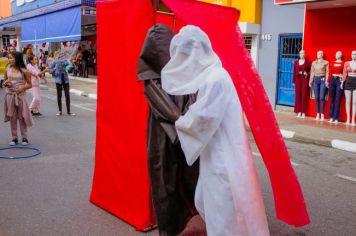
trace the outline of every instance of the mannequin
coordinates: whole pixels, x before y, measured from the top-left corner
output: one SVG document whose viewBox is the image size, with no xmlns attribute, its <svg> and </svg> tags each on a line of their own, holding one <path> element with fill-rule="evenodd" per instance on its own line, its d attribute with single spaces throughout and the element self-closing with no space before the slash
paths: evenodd
<svg viewBox="0 0 356 236">
<path fill-rule="evenodd" d="M 356 50 L 353 50 L 351 56 L 352 60 L 348 62 L 346 62 L 344 66 L 342 82 L 341 87 L 345 82 L 345 88 L 346 106 L 346 110 L 347 118 L 346 125 L 350 125 L 355 126 L 356 104 Z M 351 124 L 350 121 L 350 110 L 351 96 L 352 98 L 352 115 Z"/>
<path fill-rule="evenodd" d="M 297 113 L 297 117 L 301 118 L 305 118 L 305 115 L 307 111 L 308 100 L 309 96 L 309 88 L 308 83 L 309 85 L 310 64 L 311 64 L 309 60 L 305 59 L 305 51 L 303 50 L 299 53 L 300 59 L 296 60 L 294 63 L 294 68 L 293 79 L 292 81 L 295 85 L 295 105 L 294 112 Z"/>
<path fill-rule="evenodd" d="M 335 56 L 336 60 L 331 64 L 330 71 L 330 75 L 331 75 L 328 82 L 329 86 L 330 110 L 329 115 L 330 120 L 329 121 L 330 123 L 335 122 L 333 123 L 337 124 L 339 120 L 340 110 L 340 105 L 342 94 L 342 87 L 341 87 L 344 64 L 345 63 L 341 60 L 342 56 L 342 52 L 338 51 Z"/>
<path fill-rule="evenodd" d="M 317 114 L 315 120 L 319 120 L 324 121 L 324 116 L 325 98 L 326 90 L 328 86 L 329 68 L 329 62 L 323 59 L 324 54 L 323 51 L 318 51 L 317 54 L 317 60 L 316 60 L 312 63 L 311 70 L 311 74 L 309 84 L 310 87 L 314 86 L 313 87 L 315 98 L 315 102 L 316 110 Z"/>
</svg>

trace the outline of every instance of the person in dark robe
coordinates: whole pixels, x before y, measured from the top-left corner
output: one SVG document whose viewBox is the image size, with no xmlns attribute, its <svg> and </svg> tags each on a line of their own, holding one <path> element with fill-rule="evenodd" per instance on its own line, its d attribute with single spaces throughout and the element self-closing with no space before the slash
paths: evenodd
<svg viewBox="0 0 356 236">
<path fill-rule="evenodd" d="M 190 104 L 194 103 L 196 95 L 174 96 L 168 95 L 161 87 L 161 70 L 166 65 L 170 58 L 169 50 L 170 42 L 173 37 L 173 33 L 166 25 L 158 24 L 149 29 L 144 44 L 138 63 L 138 81 L 144 81 L 144 93 L 149 105 L 149 110 L 147 134 L 148 162 L 154 211 L 156 216 L 158 226 L 160 235 L 177 235 L 182 232 L 191 218 L 198 214 L 194 204 L 194 195 L 199 174 L 199 162 L 189 167 L 186 162 L 185 157 L 180 145 L 174 123 L 179 117 L 187 111 Z"/>
</svg>

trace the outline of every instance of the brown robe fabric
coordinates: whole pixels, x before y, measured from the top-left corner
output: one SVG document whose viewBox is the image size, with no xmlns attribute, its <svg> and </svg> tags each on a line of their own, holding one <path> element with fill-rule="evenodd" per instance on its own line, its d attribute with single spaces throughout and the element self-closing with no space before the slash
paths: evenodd
<svg viewBox="0 0 356 236">
<path fill-rule="evenodd" d="M 162 69 L 170 59 L 169 52 L 169 48 L 170 42 L 173 36 L 173 32 L 167 26 L 158 24 L 154 26 L 148 31 L 144 45 L 138 63 L 138 81 L 144 81 L 144 93 L 149 104 L 150 109 L 149 114 L 147 136 L 148 158 L 149 171 L 151 184 L 151 192 L 160 235 L 177 235 L 183 230 L 187 223 L 197 212 L 194 205 L 194 195 L 199 173 L 199 163 L 197 162 L 191 167 L 187 165 L 183 151 L 181 149 L 174 123 L 178 119 L 180 115 L 185 113 L 190 105 L 195 101 L 195 95 L 185 96 L 172 96 L 167 94 L 161 87 L 160 73 Z"/>
</svg>

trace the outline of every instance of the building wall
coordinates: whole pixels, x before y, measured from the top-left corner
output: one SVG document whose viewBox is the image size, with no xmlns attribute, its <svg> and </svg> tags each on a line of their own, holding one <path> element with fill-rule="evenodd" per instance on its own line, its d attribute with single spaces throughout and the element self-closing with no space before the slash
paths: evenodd
<svg viewBox="0 0 356 236">
<path fill-rule="evenodd" d="M 278 38 L 280 34 L 287 33 L 303 33 L 304 15 L 304 9 L 299 7 L 283 6 L 274 5 L 273 0 L 262 0 L 262 7 L 261 35 L 270 34 L 272 37 L 270 41 L 263 41 L 260 37 L 258 63 L 258 69 L 271 103 L 274 108 L 276 101 L 277 82 L 278 68 Z"/>
<path fill-rule="evenodd" d="M 0 19 L 5 18 L 11 16 L 11 5 L 10 0 L 0 0 Z M 0 49 L 4 48 L 3 47 L 3 37 L 2 35 L 6 33 L 0 31 Z"/>
<path fill-rule="evenodd" d="M 13 15 L 14 15 L 39 8 L 45 6 L 59 2 L 65 0 L 12 0 L 11 3 L 12 11 Z M 9 1 L 11 0 L 7 0 Z"/>
<path fill-rule="evenodd" d="M 0 0 L 0 19 L 3 18 L 11 16 L 11 5 L 10 0 Z"/>
<path fill-rule="evenodd" d="M 220 4 L 226 6 L 234 7 L 240 9 L 241 11 L 240 22 L 247 22 L 251 23 L 260 24 L 261 20 L 261 10 L 262 0 L 202 0 L 202 1 L 216 4 Z"/>
<path fill-rule="evenodd" d="M 356 49 L 356 16 L 355 18 L 356 7 L 346 7 L 344 8 L 337 8 L 313 10 L 308 10 L 306 13 L 305 22 L 304 43 L 304 47 L 311 60 L 315 60 L 317 51 L 322 50 L 324 51 L 325 59 L 331 61 L 335 61 L 335 53 L 339 50 L 343 52 L 343 60 L 347 61 L 351 61 L 351 51 Z M 315 110 L 314 99 L 310 99 L 308 115 L 313 116 L 315 115 Z M 346 118 L 344 96 L 343 98 L 341 112 L 341 119 L 343 122 Z M 326 102 L 325 116 L 328 117 L 329 105 L 329 101 Z"/>
<path fill-rule="evenodd" d="M 262 0 L 232 0 L 231 2 L 231 6 L 241 9 L 241 14 L 240 21 L 243 22 L 247 22 L 251 23 L 260 24 L 261 22 L 261 14 Z"/>
<path fill-rule="evenodd" d="M 249 50 L 251 54 L 253 60 L 257 67 L 258 61 L 258 48 L 260 32 L 261 10 L 262 0 L 200 0 L 202 1 L 210 3 L 222 5 L 236 8 L 240 10 L 240 17 L 238 23 L 241 30 L 245 37 L 252 38 L 252 40 L 249 40 L 251 48 Z"/>
</svg>

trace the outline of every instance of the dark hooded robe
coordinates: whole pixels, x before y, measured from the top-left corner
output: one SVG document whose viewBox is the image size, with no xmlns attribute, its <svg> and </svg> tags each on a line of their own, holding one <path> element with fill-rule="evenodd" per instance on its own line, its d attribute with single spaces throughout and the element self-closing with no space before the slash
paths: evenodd
<svg viewBox="0 0 356 236">
<path fill-rule="evenodd" d="M 169 51 L 170 42 L 173 36 L 173 32 L 165 25 L 157 24 L 148 31 L 138 63 L 138 81 L 144 81 L 144 93 L 150 107 L 148 122 L 147 136 L 148 162 L 154 211 L 156 215 L 160 235 L 177 235 L 183 230 L 187 223 L 197 212 L 194 203 L 194 197 L 199 171 L 199 163 L 196 163 L 192 166 L 188 166 L 186 162 L 185 157 L 180 145 L 174 123 L 178 118 L 188 110 L 189 105 L 193 103 L 195 99 L 195 95 L 181 96 L 171 96 L 161 89 L 161 80 L 160 76 L 162 68 L 166 65 L 170 58 Z"/>
</svg>

